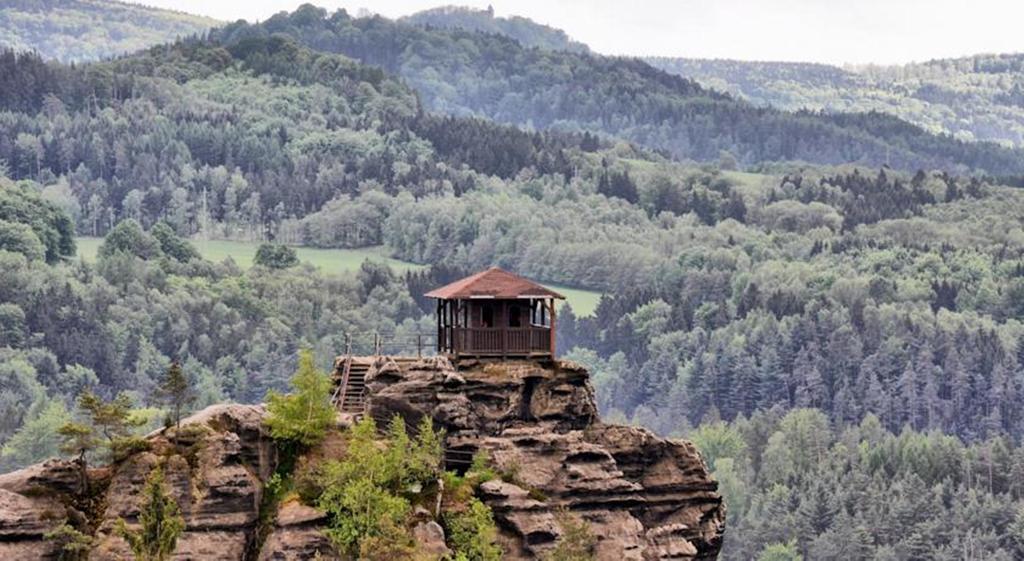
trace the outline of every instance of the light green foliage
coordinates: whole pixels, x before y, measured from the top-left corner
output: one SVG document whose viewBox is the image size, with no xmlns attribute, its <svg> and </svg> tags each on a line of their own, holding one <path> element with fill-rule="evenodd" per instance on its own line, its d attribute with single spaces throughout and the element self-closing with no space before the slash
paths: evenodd
<svg viewBox="0 0 1024 561">
<path fill-rule="evenodd" d="M 565 510 L 561 510 L 555 516 L 561 530 L 561 535 L 554 549 L 544 557 L 545 561 L 593 561 L 595 557 L 594 549 L 597 539 L 587 522 L 578 516 L 572 514 Z"/>
<path fill-rule="evenodd" d="M 137 561 L 165 561 L 171 558 L 175 550 L 178 538 L 186 527 L 177 502 L 166 492 L 162 469 L 157 467 L 151 473 L 143 490 L 143 499 L 139 515 L 139 527 L 135 529 L 129 527 L 123 519 L 117 519 L 116 533 L 127 541 Z"/>
<path fill-rule="evenodd" d="M 704 423 L 687 436 L 700 451 L 710 471 L 715 472 L 717 461 L 722 458 L 730 458 L 736 460 L 743 460 L 746 455 L 746 442 L 738 431 L 724 422 Z"/>
<path fill-rule="evenodd" d="M 501 559 L 502 550 L 495 542 L 497 535 L 497 530 L 490 509 L 475 497 L 470 499 L 463 510 L 445 512 L 443 519 L 449 542 L 455 553 L 457 559 L 464 559 L 468 561 L 497 561 Z"/>
<path fill-rule="evenodd" d="M 58 456 L 61 450 L 61 436 L 57 431 L 69 421 L 70 417 L 63 403 L 57 399 L 34 404 L 27 421 L 0 449 L 0 472 L 32 464 L 50 458 Z"/>
<path fill-rule="evenodd" d="M 51 59 L 80 62 L 108 58 L 198 33 L 217 24 L 213 19 L 131 3 L 97 2 L 90 0 L 57 0 L 26 1 L 18 0 L 8 3 L 0 17 L 0 45 L 13 47 L 22 50 L 34 50 Z"/>
<path fill-rule="evenodd" d="M 328 376 L 316 367 L 312 351 L 307 349 L 300 352 L 298 368 L 292 379 L 292 393 L 284 395 L 273 392 L 267 394 L 267 402 L 268 417 L 265 421 L 275 439 L 293 442 L 302 446 L 311 446 L 322 440 L 327 430 L 334 423 L 335 413 L 330 403 L 331 382 Z"/>
<path fill-rule="evenodd" d="M 379 486 L 367 478 L 356 478 L 346 483 L 343 492 L 335 494 L 329 488 L 320 500 L 320 507 L 333 509 L 334 519 L 327 532 L 332 541 L 342 549 L 348 551 L 359 551 L 364 539 L 378 537 L 383 537 L 388 530 L 402 525 L 411 508 L 407 500 Z"/>
<path fill-rule="evenodd" d="M 27 225 L 0 220 L 0 249 L 22 254 L 32 260 L 42 260 L 45 256 L 45 248 L 33 230 Z"/>
<path fill-rule="evenodd" d="M 44 539 L 54 541 L 59 545 L 57 561 L 83 561 L 87 559 L 94 544 L 94 538 L 82 532 L 69 524 L 65 523 L 48 532 L 44 535 Z"/>
<path fill-rule="evenodd" d="M 757 557 L 757 561 L 803 561 L 803 557 L 799 552 L 794 542 L 788 543 L 777 543 L 766 546 Z"/>
<path fill-rule="evenodd" d="M 0 441 L 11 436 L 26 419 L 32 405 L 43 401 L 45 390 L 38 380 L 38 372 L 29 353 L 0 348 Z"/>
<path fill-rule="evenodd" d="M 477 485 L 498 478 L 497 472 L 490 464 L 490 459 L 486 450 L 481 449 L 474 453 L 470 467 L 466 476 L 472 476 Z"/>
<path fill-rule="evenodd" d="M 749 508 L 751 490 L 748 485 L 749 476 L 742 468 L 743 464 L 730 457 L 721 457 L 715 463 L 715 468 L 711 475 L 718 482 L 718 490 L 726 504 L 728 508 L 728 516 L 730 524 L 738 523 L 743 513 L 747 512 Z"/>
<path fill-rule="evenodd" d="M 375 422 L 368 416 L 349 431 L 346 453 L 344 459 L 329 462 L 323 467 L 320 484 L 324 491 L 316 503 L 331 515 L 332 519 L 328 534 L 341 550 L 355 552 L 366 546 L 376 552 L 404 544 L 408 538 L 404 528 L 405 519 L 411 508 L 410 499 L 424 493 L 427 486 L 434 484 L 441 473 L 441 434 L 433 430 L 429 417 L 420 424 L 415 438 L 410 438 L 401 419 L 397 416 L 389 426 L 386 439 L 378 440 Z"/>
<path fill-rule="evenodd" d="M 808 477 L 821 467 L 832 438 L 828 418 L 818 409 L 799 409 L 791 411 L 781 422 L 778 431 L 771 435 L 764 453 L 762 472 L 767 481 L 787 483 L 796 478 Z"/>
<path fill-rule="evenodd" d="M 404 528 L 395 523 L 391 517 L 384 515 L 379 525 L 379 531 L 364 538 L 360 543 L 358 558 L 362 561 L 390 561 L 398 559 L 421 560 L 433 559 L 433 556 L 417 556 L 417 543 L 411 534 Z"/>
</svg>

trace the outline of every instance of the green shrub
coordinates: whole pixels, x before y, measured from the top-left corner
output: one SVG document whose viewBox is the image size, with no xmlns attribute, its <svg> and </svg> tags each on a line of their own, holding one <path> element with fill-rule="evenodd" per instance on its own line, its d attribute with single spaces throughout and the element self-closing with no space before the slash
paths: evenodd
<svg viewBox="0 0 1024 561">
<path fill-rule="evenodd" d="M 327 534 L 338 549 L 363 558 L 387 558 L 387 552 L 403 551 L 409 542 L 404 525 L 412 507 L 412 500 L 423 496 L 424 490 L 441 475 L 441 436 L 427 420 L 421 424 L 416 438 L 410 438 L 401 419 L 397 417 L 391 422 L 384 439 L 379 439 L 374 421 L 367 416 L 349 431 L 347 450 L 344 459 L 326 462 L 321 469 L 318 486 L 324 490 L 316 504 L 331 516 Z"/>
<path fill-rule="evenodd" d="M 113 439 L 110 444 L 111 455 L 114 462 L 119 462 L 137 453 L 151 450 L 151 443 L 142 437 L 136 436 L 127 436 Z"/>
<path fill-rule="evenodd" d="M 328 488 L 321 500 L 321 505 L 329 504 L 335 512 L 334 522 L 327 532 L 331 540 L 345 551 L 358 552 L 363 541 L 367 538 L 385 536 L 386 525 L 401 526 L 411 509 L 410 502 L 375 484 L 368 478 L 359 478 L 338 489 Z"/>
<path fill-rule="evenodd" d="M 69 524 L 65 523 L 44 535 L 44 539 L 56 542 L 59 546 L 58 561 L 78 561 L 87 559 L 94 541 L 92 537 L 78 530 Z"/>
<path fill-rule="evenodd" d="M 299 262 L 296 251 L 291 247 L 281 244 L 264 243 L 260 245 L 254 257 L 254 264 L 275 269 L 285 269 L 297 265 Z"/>
<path fill-rule="evenodd" d="M 449 544 L 454 551 L 458 559 L 464 559 L 468 561 L 500 561 L 502 554 L 502 550 L 496 543 L 497 531 L 490 508 L 474 497 L 470 498 L 464 510 L 445 513 L 443 520 L 447 532 Z"/>
<path fill-rule="evenodd" d="M 498 478 L 497 472 L 491 467 L 489 457 L 486 450 L 479 450 L 473 456 L 471 465 L 467 473 L 473 480 L 475 485 L 479 485 L 485 482 Z"/>
<path fill-rule="evenodd" d="M 767 545 L 763 548 L 757 558 L 757 561 L 802 561 L 803 557 L 799 552 L 798 548 L 794 540 L 787 543 L 775 543 Z"/>
<path fill-rule="evenodd" d="M 395 524 L 392 520 L 385 518 L 379 526 L 377 534 L 362 539 L 359 550 L 359 561 L 391 561 L 400 559 L 411 560 L 416 558 L 416 543 L 410 532 L 402 526 Z"/>
</svg>

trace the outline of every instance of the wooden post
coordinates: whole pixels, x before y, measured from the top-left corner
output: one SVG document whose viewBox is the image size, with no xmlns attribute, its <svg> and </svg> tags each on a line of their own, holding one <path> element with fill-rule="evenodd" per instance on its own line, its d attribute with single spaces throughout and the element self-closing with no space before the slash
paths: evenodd
<svg viewBox="0 0 1024 561">
<path fill-rule="evenodd" d="M 552 359 L 556 356 L 556 315 L 555 300 L 553 297 L 550 301 L 551 309 L 550 311 L 551 315 L 550 338 L 550 351 Z"/>
<path fill-rule="evenodd" d="M 422 358 L 422 336 L 419 334 L 417 334 L 417 358 Z"/>
<path fill-rule="evenodd" d="M 442 317 L 442 300 L 438 299 L 437 302 L 436 312 L 437 332 L 437 351 L 439 354 L 443 352 L 443 329 L 444 329 Z"/>
<path fill-rule="evenodd" d="M 452 334 L 452 347 L 450 352 L 454 357 L 457 360 L 459 356 L 459 345 L 461 344 L 458 323 L 458 316 L 461 312 L 461 301 L 457 300 L 452 302 L 452 315 L 453 319 L 451 332 Z"/>
</svg>

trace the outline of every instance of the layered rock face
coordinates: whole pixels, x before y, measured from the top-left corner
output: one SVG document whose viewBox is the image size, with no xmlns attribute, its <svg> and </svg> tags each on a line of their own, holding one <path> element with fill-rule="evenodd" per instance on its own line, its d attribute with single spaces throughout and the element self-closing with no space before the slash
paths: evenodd
<svg viewBox="0 0 1024 561">
<path fill-rule="evenodd" d="M 158 465 L 162 468 L 169 494 L 176 499 L 186 523 L 186 529 L 178 540 L 174 560 L 247 560 L 254 543 L 263 485 L 276 463 L 274 447 L 263 427 L 264 410 L 261 406 L 223 405 L 209 408 L 184 421 L 177 445 L 172 444 L 162 432 L 150 436 L 150 450 L 136 454 L 113 466 L 91 471 L 92 486 L 99 494 L 92 499 L 98 509 L 93 520 L 87 520 L 76 497 L 80 479 L 77 463 L 54 460 L 0 477 L 0 559 L 58 559 L 58 542 L 44 538 L 47 533 L 67 522 L 77 528 L 95 530 L 94 546 L 88 558 L 92 561 L 121 561 L 134 558 L 127 543 L 114 532 L 116 521 L 123 518 L 130 526 L 137 524 L 144 485 L 151 471 Z"/>
<path fill-rule="evenodd" d="M 575 364 L 524 362 L 481 363 L 464 361 L 453 367 L 446 359 L 396 360 L 381 357 L 367 372 L 367 413 L 384 423 L 397 414 L 414 424 L 426 415 L 446 431 L 449 469 L 465 469 L 472 454 L 483 449 L 503 477 L 483 484 L 479 497 L 493 509 L 507 560 L 536 559 L 554 546 L 562 532 L 558 520 L 563 509 L 584 519 L 597 539 L 596 558 L 603 561 L 708 560 L 717 557 L 724 529 L 724 506 L 700 456 L 689 442 L 661 439 L 643 429 L 602 424 L 599 420 L 587 372 Z M 174 560 L 279 561 L 338 559 L 324 533 L 325 514 L 291 500 L 279 506 L 271 524 L 260 526 L 260 508 L 265 486 L 277 464 L 276 450 L 263 425 L 265 410 L 260 406 L 219 404 L 186 419 L 175 443 L 164 430 L 149 436 L 150 449 L 111 466 L 89 471 L 93 493 L 85 502 L 79 493 L 81 473 L 74 462 L 53 460 L 0 477 L 0 560 L 59 559 L 59 544 L 45 535 L 66 523 L 94 536 L 90 561 L 132 560 L 126 542 L 114 530 L 118 518 L 137 525 L 144 485 L 153 468 L 161 466 L 168 491 L 178 502 L 187 527 L 178 542 Z M 447 552 L 442 528 L 427 515 L 412 530 L 424 550 L 440 555 Z M 342 454 L 345 447 L 323 447 L 322 454 Z"/>
<path fill-rule="evenodd" d="M 452 468 L 474 451 L 485 450 L 493 465 L 508 476 L 482 485 L 483 500 L 494 510 L 508 559 L 535 559 L 551 548 L 562 534 L 555 516 L 563 508 L 587 521 L 597 539 L 597 559 L 615 561 L 667 559 L 715 559 L 721 546 L 725 517 L 724 505 L 700 455 L 690 442 L 662 439 L 643 429 L 600 423 L 587 371 L 567 361 L 544 365 L 534 361 L 484 363 L 461 361 L 456 369 L 443 357 L 413 362 L 379 361 L 367 376 L 370 414 L 381 421 L 399 413 L 411 423 L 426 414 L 447 431 Z"/>
</svg>

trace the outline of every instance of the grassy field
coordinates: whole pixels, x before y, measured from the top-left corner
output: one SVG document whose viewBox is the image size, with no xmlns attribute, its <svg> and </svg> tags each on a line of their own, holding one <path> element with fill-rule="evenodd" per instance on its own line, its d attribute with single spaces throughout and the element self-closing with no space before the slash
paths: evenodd
<svg viewBox="0 0 1024 561">
<path fill-rule="evenodd" d="M 547 286 L 565 296 L 568 303 L 572 306 L 573 312 L 576 316 L 580 317 L 593 315 L 599 302 L 602 293 L 595 291 L 569 287 L 562 285 L 543 283 Z"/>
<path fill-rule="evenodd" d="M 355 270 L 366 260 L 370 259 L 384 262 L 400 273 L 424 268 L 425 266 L 386 257 L 380 247 L 359 249 L 324 249 L 301 247 L 295 247 L 300 261 L 310 263 L 326 272 L 333 273 L 343 273 Z M 193 242 L 204 258 L 216 262 L 222 261 L 230 257 L 242 269 L 251 267 L 259 244 L 254 242 L 212 240 Z M 102 238 L 78 237 L 76 241 L 78 248 L 78 255 L 89 261 L 95 259 Z"/>
<path fill-rule="evenodd" d="M 370 259 L 387 263 L 395 272 L 403 273 L 407 271 L 422 269 L 426 266 L 391 258 L 386 256 L 382 247 L 355 249 L 324 249 L 301 247 L 295 247 L 300 261 L 308 262 L 328 273 L 345 273 L 357 270 L 365 260 Z M 254 242 L 218 241 L 197 241 L 193 242 L 204 258 L 217 262 L 232 258 L 238 266 L 244 269 L 250 267 L 259 244 Z M 577 316 L 592 315 L 602 294 L 598 292 L 558 285 L 548 285 L 555 290 L 565 295 Z M 76 239 L 78 255 L 87 261 L 95 260 L 102 238 L 80 237 Z"/>
</svg>

